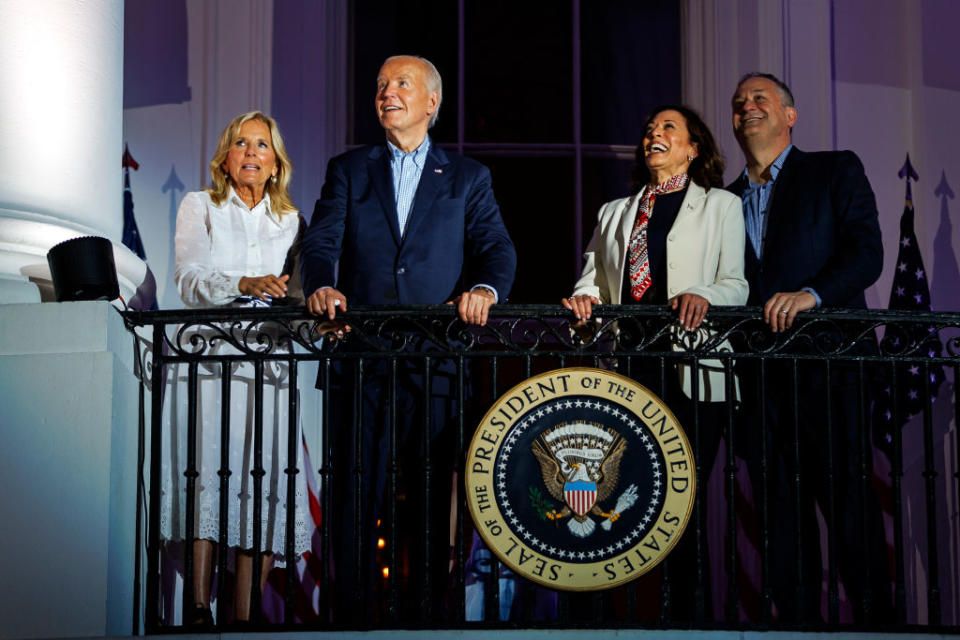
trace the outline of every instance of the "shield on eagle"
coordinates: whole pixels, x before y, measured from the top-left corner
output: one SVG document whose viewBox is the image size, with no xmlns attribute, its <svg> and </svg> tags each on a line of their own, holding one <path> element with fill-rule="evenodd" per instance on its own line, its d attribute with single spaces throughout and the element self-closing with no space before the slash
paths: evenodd
<svg viewBox="0 0 960 640">
<path fill-rule="evenodd" d="M 564 483 L 564 497 L 566 502 L 573 512 L 580 516 L 587 514 L 596 502 L 597 490 L 596 482 L 578 481 Z"/>
</svg>

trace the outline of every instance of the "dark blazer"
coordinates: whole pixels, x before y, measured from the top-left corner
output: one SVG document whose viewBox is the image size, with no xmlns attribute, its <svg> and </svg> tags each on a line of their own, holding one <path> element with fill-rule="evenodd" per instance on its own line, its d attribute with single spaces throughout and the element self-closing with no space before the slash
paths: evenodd
<svg viewBox="0 0 960 640">
<path fill-rule="evenodd" d="M 502 221 L 492 189 L 489 170 L 476 161 L 431 145 L 408 219 L 406 232 L 402 237 L 398 225 L 388 149 L 385 144 L 354 149 L 330 160 L 325 182 L 301 247 L 301 269 L 305 297 L 321 286 L 336 286 L 351 304 L 440 304 L 479 283 L 495 287 L 501 303 L 505 301 L 513 282 L 516 265 L 516 252 Z"/>
<path fill-rule="evenodd" d="M 794 380 L 789 360 L 767 362 L 765 396 L 760 397 L 760 361 L 744 359 L 736 363 L 744 395 L 740 410 L 738 441 L 757 495 L 765 482 L 769 492 L 768 511 L 770 555 L 770 583 L 781 620 L 814 622 L 820 619 L 822 572 L 816 502 L 824 513 L 837 509 L 827 520 L 836 541 L 835 558 L 850 601 L 857 604 L 870 593 L 874 623 L 888 619 L 892 610 L 889 575 L 885 568 L 886 547 L 879 507 L 873 492 L 857 494 L 862 463 L 871 468 L 869 449 L 863 459 L 860 399 L 870 385 L 861 385 L 855 365 L 838 361 L 827 379 L 822 361 L 801 361 Z M 882 245 L 875 199 L 860 160 L 851 151 L 806 153 L 794 148 L 787 156 L 775 184 L 761 261 L 748 240 L 745 252 L 745 272 L 750 288 L 749 305 L 762 305 L 776 292 L 793 292 L 809 286 L 819 294 L 823 307 L 866 308 L 864 290 L 879 277 L 882 266 Z M 727 188 L 741 197 L 748 184 L 743 175 Z M 876 351 L 869 334 L 855 347 L 866 355 Z M 800 539 L 804 540 L 803 566 L 798 570 L 795 553 Z M 804 585 L 802 602 L 798 602 L 797 584 Z M 832 477 L 829 495 L 821 479 Z M 762 464 L 765 454 L 769 463 L 769 477 Z M 797 414 L 793 410 L 794 393 L 798 399 Z M 810 348 L 801 340 L 794 348 Z"/>
<path fill-rule="evenodd" d="M 794 147 L 787 156 L 776 181 L 764 244 L 762 260 L 758 259 L 751 242 L 745 242 L 745 273 L 750 289 L 748 305 L 763 305 L 774 293 L 796 291 L 808 286 L 820 295 L 823 307 L 866 308 L 864 290 L 876 281 L 882 271 L 882 244 L 875 198 L 859 158 L 851 151 L 806 153 Z M 747 179 L 742 175 L 726 189 L 741 197 L 747 186 Z"/>
</svg>

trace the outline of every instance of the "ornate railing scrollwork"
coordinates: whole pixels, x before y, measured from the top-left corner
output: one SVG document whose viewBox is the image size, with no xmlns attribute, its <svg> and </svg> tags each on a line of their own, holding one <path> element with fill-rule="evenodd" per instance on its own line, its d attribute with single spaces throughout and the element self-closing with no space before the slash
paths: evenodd
<svg viewBox="0 0 960 640">
<path fill-rule="evenodd" d="M 726 358 L 740 356 L 902 360 L 923 359 L 945 362 L 960 357 L 960 313 L 910 313 L 889 311 L 815 310 L 800 315 L 791 330 L 776 335 L 764 324 L 760 308 L 711 308 L 702 330 L 690 333 L 677 325 L 675 313 L 664 307 L 606 305 L 595 309 L 595 318 L 584 325 L 558 305 L 500 305 L 493 307 L 486 326 L 465 326 L 449 304 L 413 307 L 353 307 L 334 322 L 309 316 L 303 308 L 243 309 L 216 309 L 183 311 L 125 312 L 124 317 L 129 330 L 159 324 L 163 327 L 165 360 L 215 359 L 231 353 L 238 357 L 287 357 L 296 349 L 309 358 L 362 354 L 434 353 L 439 356 L 495 354 L 534 355 L 652 354 Z M 138 340 L 140 352 L 148 346 L 141 329 Z"/>
</svg>

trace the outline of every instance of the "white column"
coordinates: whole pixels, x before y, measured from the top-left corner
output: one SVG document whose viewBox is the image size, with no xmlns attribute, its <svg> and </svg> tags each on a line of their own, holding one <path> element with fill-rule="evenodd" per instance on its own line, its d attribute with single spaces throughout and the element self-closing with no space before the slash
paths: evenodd
<svg viewBox="0 0 960 640">
<path fill-rule="evenodd" d="M 4 0 L 0 5 L 0 87 L 0 248 L 0 303 L 38 301 L 52 298 L 45 252 L 57 242 L 83 235 L 104 236 L 113 242 L 122 294 L 128 301 L 148 276 L 146 265 L 120 244 L 123 221 L 120 159 L 122 152 L 123 2 L 119 0 Z"/>
</svg>

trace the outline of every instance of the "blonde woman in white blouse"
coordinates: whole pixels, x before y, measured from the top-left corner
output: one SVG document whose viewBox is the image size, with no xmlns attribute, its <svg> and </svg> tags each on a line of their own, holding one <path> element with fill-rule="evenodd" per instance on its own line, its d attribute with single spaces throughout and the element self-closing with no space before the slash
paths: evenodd
<svg viewBox="0 0 960 640">
<path fill-rule="evenodd" d="M 185 195 L 178 211 L 175 241 L 176 261 L 174 279 L 181 298 L 188 308 L 224 306 L 264 306 L 287 296 L 301 296 L 284 267 L 301 228 L 301 218 L 287 193 L 292 167 L 275 121 L 258 111 L 240 115 L 225 127 L 210 165 L 212 187 Z M 211 580 L 215 543 L 219 537 L 220 397 L 220 365 L 201 365 L 199 373 L 197 463 L 200 474 L 196 481 L 193 584 L 195 611 L 184 611 L 183 623 L 204 626 L 211 625 Z M 229 546 L 236 550 L 235 619 L 249 620 L 252 577 L 253 496 L 253 366 L 247 362 L 233 367 L 230 408 L 230 484 L 226 527 Z M 288 372 L 285 364 L 266 363 L 264 367 L 263 437 L 262 546 L 261 591 L 276 556 L 284 554 L 286 503 Z M 186 540 L 184 516 L 186 452 L 185 372 L 179 371 L 171 395 L 171 427 L 164 441 L 161 534 L 168 540 Z M 299 445 L 294 544 L 297 555 L 310 548 L 312 525 L 307 504 L 302 449 Z"/>
</svg>

